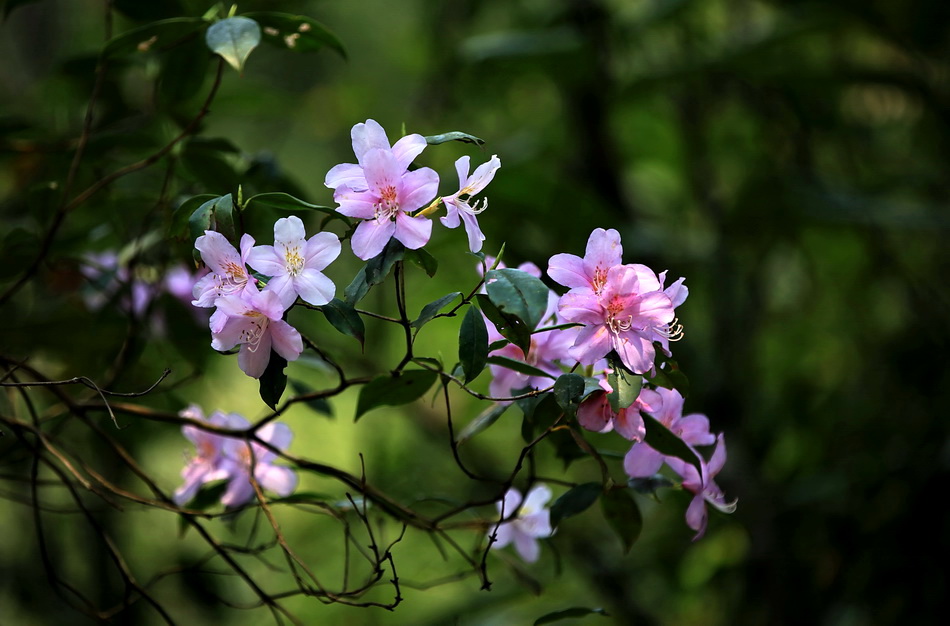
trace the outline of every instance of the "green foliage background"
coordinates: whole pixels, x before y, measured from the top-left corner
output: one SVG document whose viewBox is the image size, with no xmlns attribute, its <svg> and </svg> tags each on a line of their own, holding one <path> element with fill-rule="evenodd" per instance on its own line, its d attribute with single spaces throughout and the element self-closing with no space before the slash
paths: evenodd
<svg viewBox="0 0 950 626">
<path fill-rule="evenodd" d="M 950 249 L 947 245 L 950 149 L 950 5 L 938 0 L 809 2 L 773 0 L 517 0 L 426 2 L 241 2 L 239 12 L 274 9 L 313 16 L 337 33 L 348 54 L 296 54 L 264 45 L 252 53 L 241 75 L 228 70 L 198 140 L 190 142 L 161 165 L 125 178 L 68 216 L 40 280 L 1 308 L 0 354 L 46 367 L 56 376 L 113 377 L 121 389 L 143 389 L 168 365 L 184 383 L 148 402 L 171 411 L 193 402 L 254 417 L 264 413 L 255 384 L 208 347 L 208 333 L 168 300 L 165 336 L 144 341 L 119 312 L 89 313 L 82 306 L 77 260 L 85 250 L 116 249 L 165 225 L 166 216 L 182 199 L 194 194 L 281 190 L 320 204 L 333 204 L 323 176 L 334 164 L 352 160 L 348 128 L 373 117 L 391 133 L 467 131 L 488 141 L 483 150 L 458 143 L 428 148 L 421 160 L 454 186 L 453 160 L 468 153 L 476 164 L 497 153 L 504 164 L 488 191 L 491 207 L 480 218 L 490 252 L 505 242 L 508 265 L 530 260 L 543 267 L 557 251 L 580 254 L 593 227 L 616 228 L 623 238 L 626 259 L 686 277 L 691 297 L 678 312 L 688 335 L 675 351 L 693 385 L 686 409 L 706 413 L 727 438 L 730 458 L 718 482 L 740 503 L 733 517 L 713 516 L 706 538 L 694 544 L 682 519 L 687 497 L 670 492 L 657 507 L 644 500 L 645 532 L 626 557 L 596 508 L 566 522 L 528 572 L 544 590 L 541 595 L 504 559 L 492 565 L 494 589 L 480 592 L 473 577 L 424 591 L 404 589 L 406 600 L 394 614 L 291 600 L 307 623 L 525 623 L 559 608 L 604 606 L 618 623 L 697 625 L 814 623 L 839 626 L 934 622 L 946 606 L 949 522 L 939 503 L 950 476 L 948 342 Z M 7 1 L 0 31 L 0 288 L 5 289 L 27 264 L 53 215 L 80 129 L 103 36 L 102 1 Z M 433 492 L 462 499 L 479 495 L 452 463 L 439 406 L 422 400 L 407 411 L 376 409 L 354 424 L 355 390 L 334 401 L 335 420 L 297 406 L 286 417 L 297 435 L 291 449 L 359 473 L 361 450 L 371 482 L 407 500 Z M 200 42 L 172 53 L 119 62 L 104 79 L 93 137 L 75 189 L 155 150 L 199 109 L 216 65 Z M 26 488 L 6 479 L 0 524 L 0 624 L 78 623 L 45 585 L 30 508 L 16 502 Z M 197 556 L 195 538 L 178 539 L 175 516 L 134 510 L 101 513 L 138 569 Z M 103 602 L 114 601 L 115 575 L 80 526 L 50 514 L 51 552 Z M 290 321 L 370 375 L 399 361 L 399 336 L 368 319 L 366 352 L 317 317 L 296 312 Z M 128 421 L 116 435 L 168 490 L 176 487 L 185 441 L 174 426 Z M 428 249 L 442 263 L 435 282 L 411 275 L 412 308 L 477 282 L 463 234 L 438 228 Z M 238 588 L 238 582 L 185 575 L 160 587 L 188 623 L 262 623 L 268 615 L 216 607 L 203 594 Z M 337 575 L 343 542 L 336 527 L 314 515 L 287 518 L 286 531 L 327 576 Z M 467 461 L 488 472 L 509 467 L 521 424 L 503 418 L 468 449 Z M 115 32 L 164 17 L 203 14 L 212 2 L 175 0 L 116 3 Z M 400 549 L 405 581 L 438 579 L 456 572 L 422 535 L 410 535 Z M 430 352 L 454 359 L 458 325 L 431 329 Z M 145 256 L 190 261 L 188 241 L 160 242 Z M 360 265 L 346 252 L 329 273 L 341 291 Z M 329 373 L 298 362 L 288 372 L 313 387 L 327 384 Z M 244 227 L 266 244 L 276 214 L 261 210 Z M 0 439 L 0 478 L 14 474 L 19 462 L 8 439 Z M 300 488 L 343 498 L 338 486 L 313 480 Z M 120 623 L 151 623 L 155 616 L 139 606 Z M 581 461 L 571 480 L 597 479 L 596 467 Z M 366 307 L 383 311 L 390 296 L 374 290 Z M 460 398 L 456 413 L 467 422 L 479 409 Z M 168 166 L 184 181 L 162 192 Z M 125 352 L 123 372 L 107 370 Z"/>
</svg>

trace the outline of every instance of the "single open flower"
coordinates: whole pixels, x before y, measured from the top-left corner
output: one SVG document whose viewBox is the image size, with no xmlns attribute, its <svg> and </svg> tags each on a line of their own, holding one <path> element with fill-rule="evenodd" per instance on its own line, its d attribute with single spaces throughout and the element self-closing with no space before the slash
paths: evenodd
<svg viewBox="0 0 950 626">
<path fill-rule="evenodd" d="M 608 271 L 622 262 L 622 247 L 619 233 L 613 229 L 605 230 L 597 227 L 589 237 L 584 258 L 571 254 L 563 253 L 552 256 L 549 261 L 548 274 L 554 281 L 571 289 L 589 289 L 596 294 L 600 294 L 606 284 Z"/>
<path fill-rule="evenodd" d="M 502 548 L 513 542 L 520 556 L 527 562 L 534 562 L 539 558 L 540 549 L 536 539 L 552 536 L 553 532 L 550 522 L 550 512 L 544 505 L 553 497 L 550 489 L 546 485 L 539 484 L 532 488 L 522 502 L 522 495 L 516 488 L 510 488 L 505 495 L 503 500 L 495 504 L 499 514 L 507 518 L 517 510 L 517 515 L 508 521 L 500 524 L 494 532 L 495 542 L 491 544 L 492 548 Z"/>
<path fill-rule="evenodd" d="M 240 293 L 249 285 L 257 281 L 248 275 L 245 263 L 248 255 L 254 243 L 254 239 L 248 234 L 243 235 L 240 244 L 241 252 L 237 251 L 223 235 L 214 231 L 205 231 L 204 235 L 197 238 L 195 244 L 196 249 L 200 252 L 202 259 L 211 272 L 199 280 L 194 287 L 192 305 L 199 307 L 213 307 L 217 298 Z"/>
<path fill-rule="evenodd" d="M 231 479 L 231 468 L 224 455 L 225 442 L 233 439 L 226 436 L 203 430 L 195 426 L 186 425 L 181 428 L 184 436 L 195 445 L 196 453 L 181 472 L 184 484 L 173 493 L 173 501 L 180 506 L 192 500 L 202 485 L 219 480 Z M 227 414 L 217 411 L 207 419 L 199 406 L 192 405 L 178 413 L 180 416 L 197 421 L 204 421 L 212 425 L 232 429 L 246 428 L 250 425 L 242 416 L 235 414 Z"/>
<path fill-rule="evenodd" d="M 469 242 L 471 253 L 480 251 L 485 238 L 478 225 L 477 215 L 486 209 L 488 205 L 487 199 L 483 199 L 481 204 L 470 205 L 470 201 L 472 197 L 483 190 L 492 180 L 496 172 L 501 166 L 500 159 L 495 155 L 487 162 L 477 167 L 469 177 L 470 157 L 466 155 L 456 161 L 456 167 L 460 183 L 459 191 L 442 199 L 447 211 L 447 215 L 439 219 L 447 228 L 457 228 L 460 222 L 464 223 Z"/>
<path fill-rule="evenodd" d="M 707 503 L 724 513 L 734 513 L 738 501 L 727 502 L 724 493 L 714 480 L 715 476 L 720 472 L 726 462 L 726 449 L 724 441 L 724 435 L 720 434 L 717 439 L 717 444 L 710 460 L 701 462 L 702 476 L 695 466 L 676 457 L 669 457 L 666 462 L 682 479 L 682 487 L 694 494 L 686 513 L 687 526 L 696 531 L 693 541 L 697 540 L 704 535 L 707 524 L 708 516 L 706 508 Z"/>
</svg>

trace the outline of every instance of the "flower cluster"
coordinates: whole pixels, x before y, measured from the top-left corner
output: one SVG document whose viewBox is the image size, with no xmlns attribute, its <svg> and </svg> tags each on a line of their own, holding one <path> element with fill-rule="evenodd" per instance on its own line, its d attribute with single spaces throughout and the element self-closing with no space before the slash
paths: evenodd
<svg viewBox="0 0 950 626">
<path fill-rule="evenodd" d="M 536 562 L 541 552 L 536 539 L 549 537 L 554 534 L 550 521 L 550 511 L 544 507 L 552 496 L 551 490 L 543 484 L 538 484 L 529 491 L 523 501 L 521 492 L 514 488 L 509 489 L 502 500 L 495 504 L 500 516 L 508 521 L 500 522 L 491 534 L 494 538 L 491 548 L 499 549 L 513 543 L 520 556 L 527 562 Z"/>
<path fill-rule="evenodd" d="M 301 335 L 282 318 L 298 297 L 315 306 L 327 304 L 335 295 L 335 284 L 321 272 L 340 254 L 341 245 L 336 235 L 323 231 L 307 239 L 302 221 L 295 216 L 277 220 L 274 227 L 274 245 L 254 246 L 255 240 L 247 233 L 241 238 L 239 253 L 220 233 L 209 231 L 197 238 L 195 245 L 210 272 L 195 285 L 193 305 L 201 307 L 217 307 L 210 320 L 213 349 L 224 351 L 240 345 L 238 360 L 240 368 L 249 376 L 259 379 L 266 369 L 272 350 L 288 361 L 297 360 L 303 348 Z M 262 290 L 258 288 L 260 282 L 247 271 L 248 265 L 268 278 Z"/>
<path fill-rule="evenodd" d="M 273 465 L 276 454 L 259 443 L 224 435 L 219 435 L 192 425 L 187 425 L 182 428 L 183 435 L 195 445 L 196 453 L 182 471 L 183 485 L 176 490 L 173 496 L 174 502 L 180 506 L 191 501 L 202 486 L 212 482 L 225 481 L 227 484 L 220 498 L 221 504 L 228 508 L 237 508 L 250 501 L 255 496 L 251 477 L 263 488 L 283 496 L 289 496 L 297 486 L 297 475 L 289 468 Z M 192 405 L 178 414 L 183 417 L 214 426 L 235 430 L 247 429 L 251 424 L 239 414 L 216 412 L 206 418 L 198 406 Z M 256 431 L 257 438 L 278 449 L 285 450 L 294 436 L 286 424 L 270 422 Z"/>
</svg>

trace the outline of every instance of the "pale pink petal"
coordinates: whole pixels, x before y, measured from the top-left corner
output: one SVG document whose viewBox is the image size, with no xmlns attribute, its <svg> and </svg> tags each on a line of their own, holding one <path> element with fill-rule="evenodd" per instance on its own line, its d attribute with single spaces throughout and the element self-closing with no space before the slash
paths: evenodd
<svg viewBox="0 0 950 626">
<path fill-rule="evenodd" d="M 590 287 L 591 283 L 585 268 L 584 260 L 575 255 L 564 253 L 554 255 L 550 258 L 547 273 L 557 283 L 570 288 L 583 287 Z"/>
<path fill-rule="evenodd" d="M 412 162 L 426 147 L 427 143 L 424 137 L 419 134 L 410 134 L 399 139 L 392 147 L 392 151 L 397 161 L 405 171 Z"/>
<path fill-rule="evenodd" d="M 686 512 L 686 521 L 688 526 L 697 532 L 693 538 L 693 542 L 699 539 L 704 535 L 708 518 L 705 500 L 702 495 L 698 494 L 691 500 Z"/>
<path fill-rule="evenodd" d="M 446 208 L 447 214 L 439 219 L 445 227 L 452 229 L 458 227 L 460 223 L 460 210 L 459 206 L 460 202 L 456 197 L 447 197 L 442 199 Z"/>
<path fill-rule="evenodd" d="M 485 237 L 480 229 L 476 215 L 464 211 L 461 215 L 462 220 L 464 223 L 469 243 L 470 251 L 474 253 L 481 250 Z"/>
<path fill-rule="evenodd" d="M 605 313 L 598 298 L 590 289 L 580 288 L 568 292 L 561 297 L 558 304 L 560 315 L 569 322 L 577 322 L 590 325 L 604 324 Z"/>
<path fill-rule="evenodd" d="M 708 469 L 710 476 L 715 476 L 720 472 L 726 461 L 726 448 L 723 434 L 720 434 L 717 439 L 717 444 L 712 456 L 708 464 Z"/>
<path fill-rule="evenodd" d="M 549 487 L 540 484 L 533 487 L 526 495 L 522 508 L 533 513 L 541 510 L 544 506 L 552 497 L 552 493 Z"/>
<path fill-rule="evenodd" d="M 439 176 L 432 168 L 424 167 L 404 174 L 400 180 L 399 193 L 399 206 L 402 211 L 411 212 L 422 207 L 435 198 L 438 191 Z"/>
<path fill-rule="evenodd" d="M 320 271 L 325 268 L 341 254 L 341 244 L 339 238 L 334 233 L 328 232 L 322 232 L 315 235 L 308 240 L 305 247 L 304 256 L 307 268 Z"/>
<path fill-rule="evenodd" d="M 664 457 L 654 449 L 645 443 L 640 442 L 633 445 L 624 458 L 624 470 L 626 474 L 634 478 L 639 478 L 653 476 L 659 471 L 663 463 Z"/>
<path fill-rule="evenodd" d="M 716 440 L 715 436 L 709 432 L 709 420 L 705 415 L 699 414 L 690 414 L 679 419 L 675 425 L 675 431 L 688 445 L 712 445 Z"/>
<path fill-rule="evenodd" d="M 514 541 L 516 549 L 525 562 L 532 563 L 538 560 L 540 552 L 540 548 L 535 538 L 517 531 L 514 535 Z"/>
<path fill-rule="evenodd" d="M 285 260 L 277 251 L 274 246 L 264 245 L 252 248 L 247 257 L 247 262 L 252 268 L 266 276 L 274 277 L 287 273 Z"/>
<path fill-rule="evenodd" d="M 578 406 L 577 416 L 578 422 L 585 429 L 595 432 L 608 432 L 613 429 L 612 420 L 612 413 L 609 408 L 609 404 L 606 393 L 599 392 L 595 392 Z"/>
<path fill-rule="evenodd" d="M 361 222 L 357 227 L 351 239 L 352 250 L 357 257 L 363 260 L 367 260 L 380 254 L 394 233 L 396 226 L 395 222 L 388 219 L 381 220 L 369 220 Z"/>
<path fill-rule="evenodd" d="M 326 304 L 332 300 L 335 295 L 335 285 L 330 279 L 320 272 L 314 269 L 304 269 L 297 276 L 293 278 L 293 287 L 303 300 L 313 305 L 318 306 Z"/>
<path fill-rule="evenodd" d="M 241 370 L 251 377 L 257 379 L 264 373 L 269 362 L 271 353 L 271 333 L 265 331 L 256 347 L 253 347 L 249 344 L 242 344 L 238 356 L 238 363 Z"/>
<path fill-rule="evenodd" d="M 493 548 L 502 548 L 508 545 L 512 541 L 515 534 L 515 530 L 512 522 L 500 524 L 495 532 L 496 540 L 491 546 Z"/>
<path fill-rule="evenodd" d="M 614 229 L 607 229 L 598 228 L 593 230 L 589 237 L 585 252 L 585 262 L 592 267 L 599 267 L 607 270 L 622 263 L 622 248 L 620 234 Z"/>
<path fill-rule="evenodd" d="M 630 266 L 636 271 L 639 283 L 639 290 L 643 293 L 662 290 L 661 284 L 657 276 L 653 270 L 646 266 L 641 264 L 634 264 Z"/>
<path fill-rule="evenodd" d="M 365 156 L 367 152 L 376 149 L 382 149 L 389 150 L 390 146 L 388 138 L 383 128 L 375 120 L 369 119 L 364 123 L 359 123 L 353 126 L 351 130 L 351 136 L 353 149 L 359 163 L 365 167 Z"/>
<path fill-rule="evenodd" d="M 249 234 L 245 233 L 242 237 L 240 241 L 240 255 L 242 262 L 242 267 L 246 260 L 249 253 L 254 246 L 256 240 Z"/>
<path fill-rule="evenodd" d="M 264 441 L 281 450 L 286 450 L 290 445 L 293 439 L 293 432 L 287 424 L 280 422 L 270 422 L 257 430 L 257 436 L 260 440 Z M 271 451 L 266 451 L 270 454 L 273 455 Z"/>
<path fill-rule="evenodd" d="M 526 535 L 535 538 L 543 538 L 550 537 L 554 532 L 550 523 L 550 510 L 543 509 L 527 515 L 519 519 L 517 523 L 521 532 Z"/>
<path fill-rule="evenodd" d="M 303 350 L 303 344 L 301 336 L 298 331 L 282 320 L 270 322 L 268 335 L 269 339 L 268 343 L 273 342 L 273 349 L 282 357 L 288 361 L 294 361 L 299 357 Z"/>
<path fill-rule="evenodd" d="M 464 188 L 468 180 L 468 176 L 470 169 L 470 158 L 467 154 L 456 160 L 455 165 L 459 180 L 459 184 L 460 190 Z"/>
<path fill-rule="evenodd" d="M 334 194 L 334 201 L 341 205 L 335 210 L 343 215 L 360 219 L 371 219 L 375 217 L 377 209 L 376 207 L 379 200 L 378 195 L 374 192 L 363 190 L 359 191 L 355 191 L 346 186 L 341 186 Z"/>
<path fill-rule="evenodd" d="M 220 315 L 223 320 L 218 331 L 213 330 L 211 347 L 219 351 L 226 351 L 232 349 L 241 342 L 244 331 L 252 325 L 253 321 L 247 318 L 230 317 L 223 314 L 219 309 L 212 317 L 212 326 L 215 327 L 216 322 L 215 317 Z"/>
<path fill-rule="evenodd" d="M 217 232 L 208 230 L 204 235 L 198 237 L 195 242 L 195 247 L 199 252 L 203 260 L 214 272 L 224 274 L 228 267 L 232 265 L 242 265 L 240 256 L 235 248 L 224 236 Z"/>
<path fill-rule="evenodd" d="M 226 508 L 237 508 L 249 502 L 255 497 L 255 493 L 248 476 L 246 472 L 234 476 L 229 483 L 227 488 L 220 501 Z"/>
<path fill-rule="evenodd" d="M 643 420 L 638 410 L 633 406 L 626 409 L 621 409 L 614 418 L 614 428 L 618 434 L 629 440 L 641 440 L 645 435 L 645 428 Z"/>
<path fill-rule="evenodd" d="M 301 245 L 306 236 L 305 228 L 301 219 L 296 216 L 292 216 L 285 218 L 281 218 L 276 221 L 274 227 L 274 237 L 275 243 L 280 242 L 288 246 L 297 245 Z"/>
<path fill-rule="evenodd" d="M 289 274 L 284 273 L 271 279 L 265 288 L 265 291 L 271 291 L 277 295 L 283 310 L 289 309 L 297 299 L 297 292 L 295 289 L 295 282 Z"/>
<path fill-rule="evenodd" d="M 605 326 L 585 326 L 579 333 L 575 344 L 569 351 L 570 356 L 582 364 L 589 365 L 606 356 L 611 349 L 611 334 Z"/>
<path fill-rule="evenodd" d="M 464 192 L 470 195 L 476 194 L 483 190 L 492 181 L 497 170 L 501 167 L 501 163 L 497 155 L 493 155 L 490 160 L 478 166 L 468 180 L 462 184 Z M 461 182 L 461 171 L 459 170 Z M 458 160 L 456 164 L 458 170 Z M 465 168 L 467 173 L 468 167 Z M 461 158 L 468 158 L 467 156 Z"/>
<path fill-rule="evenodd" d="M 364 156 L 364 171 L 367 181 L 369 190 L 379 196 L 388 188 L 397 189 L 401 178 L 405 171 L 398 163 L 390 150 L 373 149 Z"/>
<path fill-rule="evenodd" d="M 670 298 L 663 292 L 658 291 L 644 294 L 640 302 L 639 311 L 640 316 L 649 318 L 659 323 L 667 324 L 671 322 L 675 316 Z"/>
<path fill-rule="evenodd" d="M 670 297 L 673 306 L 677 307 L 682 304 L 688 298 L 688 289 L 684 284 L 685 278 L 681 277 L 671 285 L 663 290 L 666 295 Z"/>
<path fill-rule="evenodd" d="M 634 373 L 642 374 L 654 368 L 655 350 L 651 342 L 642 338 L 634 332 L 624 332 L 618 337 L 612 337 L 611 346 L 617 352 L 625 366 Z"/>
<path fill-rule="evenodd" d="M 255 469 L 255 476 L 257 480 L 262 487 L 283 497 L 289 496 L 295 489 L 298 482 L 298 478 L 295 472 L 288 468 L 284 467 L 266 464 L 258 464 Z"/>
<path fill-rule="evenodd" d="M 500 513 L 504 515 L 505 519 L 511 517 L 519 507 L 522 501 L 521 492 L 514 488 L 510 488 L 506 493 L 502 502 L 497 502 L 496 507 Z"/>
<path fill-rule="evenodd" d="M 327 174 L 325 178 L 325 186 L 334 189 L 345 185 L 351 189 L 360 191 L 367 189 L 367 183 L 363 172 L 363 168 L 357 164 L 345 163 L 334 166 Z"/>
<path fill-rule="evenodd" d="M 423 247 L 430 239 L 432 227 L 432 223 L 428 218 L 422 217 L 411 217 L 405 213 L 396 213 L 394 234 L 395 238 L 401 242 L 407 249 L 413 250 Z"/>
</svg>

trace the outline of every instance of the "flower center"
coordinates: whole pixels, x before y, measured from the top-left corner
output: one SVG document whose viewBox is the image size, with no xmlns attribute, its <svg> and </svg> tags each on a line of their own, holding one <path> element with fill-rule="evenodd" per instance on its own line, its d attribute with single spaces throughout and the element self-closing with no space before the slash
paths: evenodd
<svg viewBox="0 0 950 626">
<path fill-rule="evenodd" d="M 397 192 L 396 188 L 390 185 L 379 189 L 379 200 L 375 206 L 375 213 L 374 218 L 378 220 L 382 218 L 394 219 L 399 207 Z"/>
<path fill-rule="evenodd" d="M 231 261 L 226 261 L 223 266 L 224 274 L 215 274 L 216 291 L 220 294 L 228 294 L 238 292 L 246 285 L 248 278 L 245 268 Z"/>
<path fill-rule="evenodd" d="M 633 314 L 622 315 L 629 308 L 627 303 L 619 296 L 614 296 L 607 306 L 607 314 L 606 325 L 615 335 L 633 329 Z"/>
<path fill-rule="evenodd" d="M 255 318 L 242 330 L 239 343 L 246 344 L 251 352 L 256 352 L 259 347 L 262 338 L 268 326 L 270 319 L 259 312 L 255 311 L 248 311 L 243 314 L 247 317 Z"/>
<path fill-rule="evenodd" d="M 287 246 L 284 251 L 285 265 L 288 273 L 291 277 L 295 277 L 304 269 L 305 263 L 304 259 L 300 254 L 300 245 L 295 245 L 293 246 Z"/>
<path fill-rule="evenodd" d="M 592 280 L 592 285 L 594 292 L 599 294 L 603 289 L 606 283 L 608 270 L 602 266 L 598 266 L 595 270 Z"/>
</svg>

